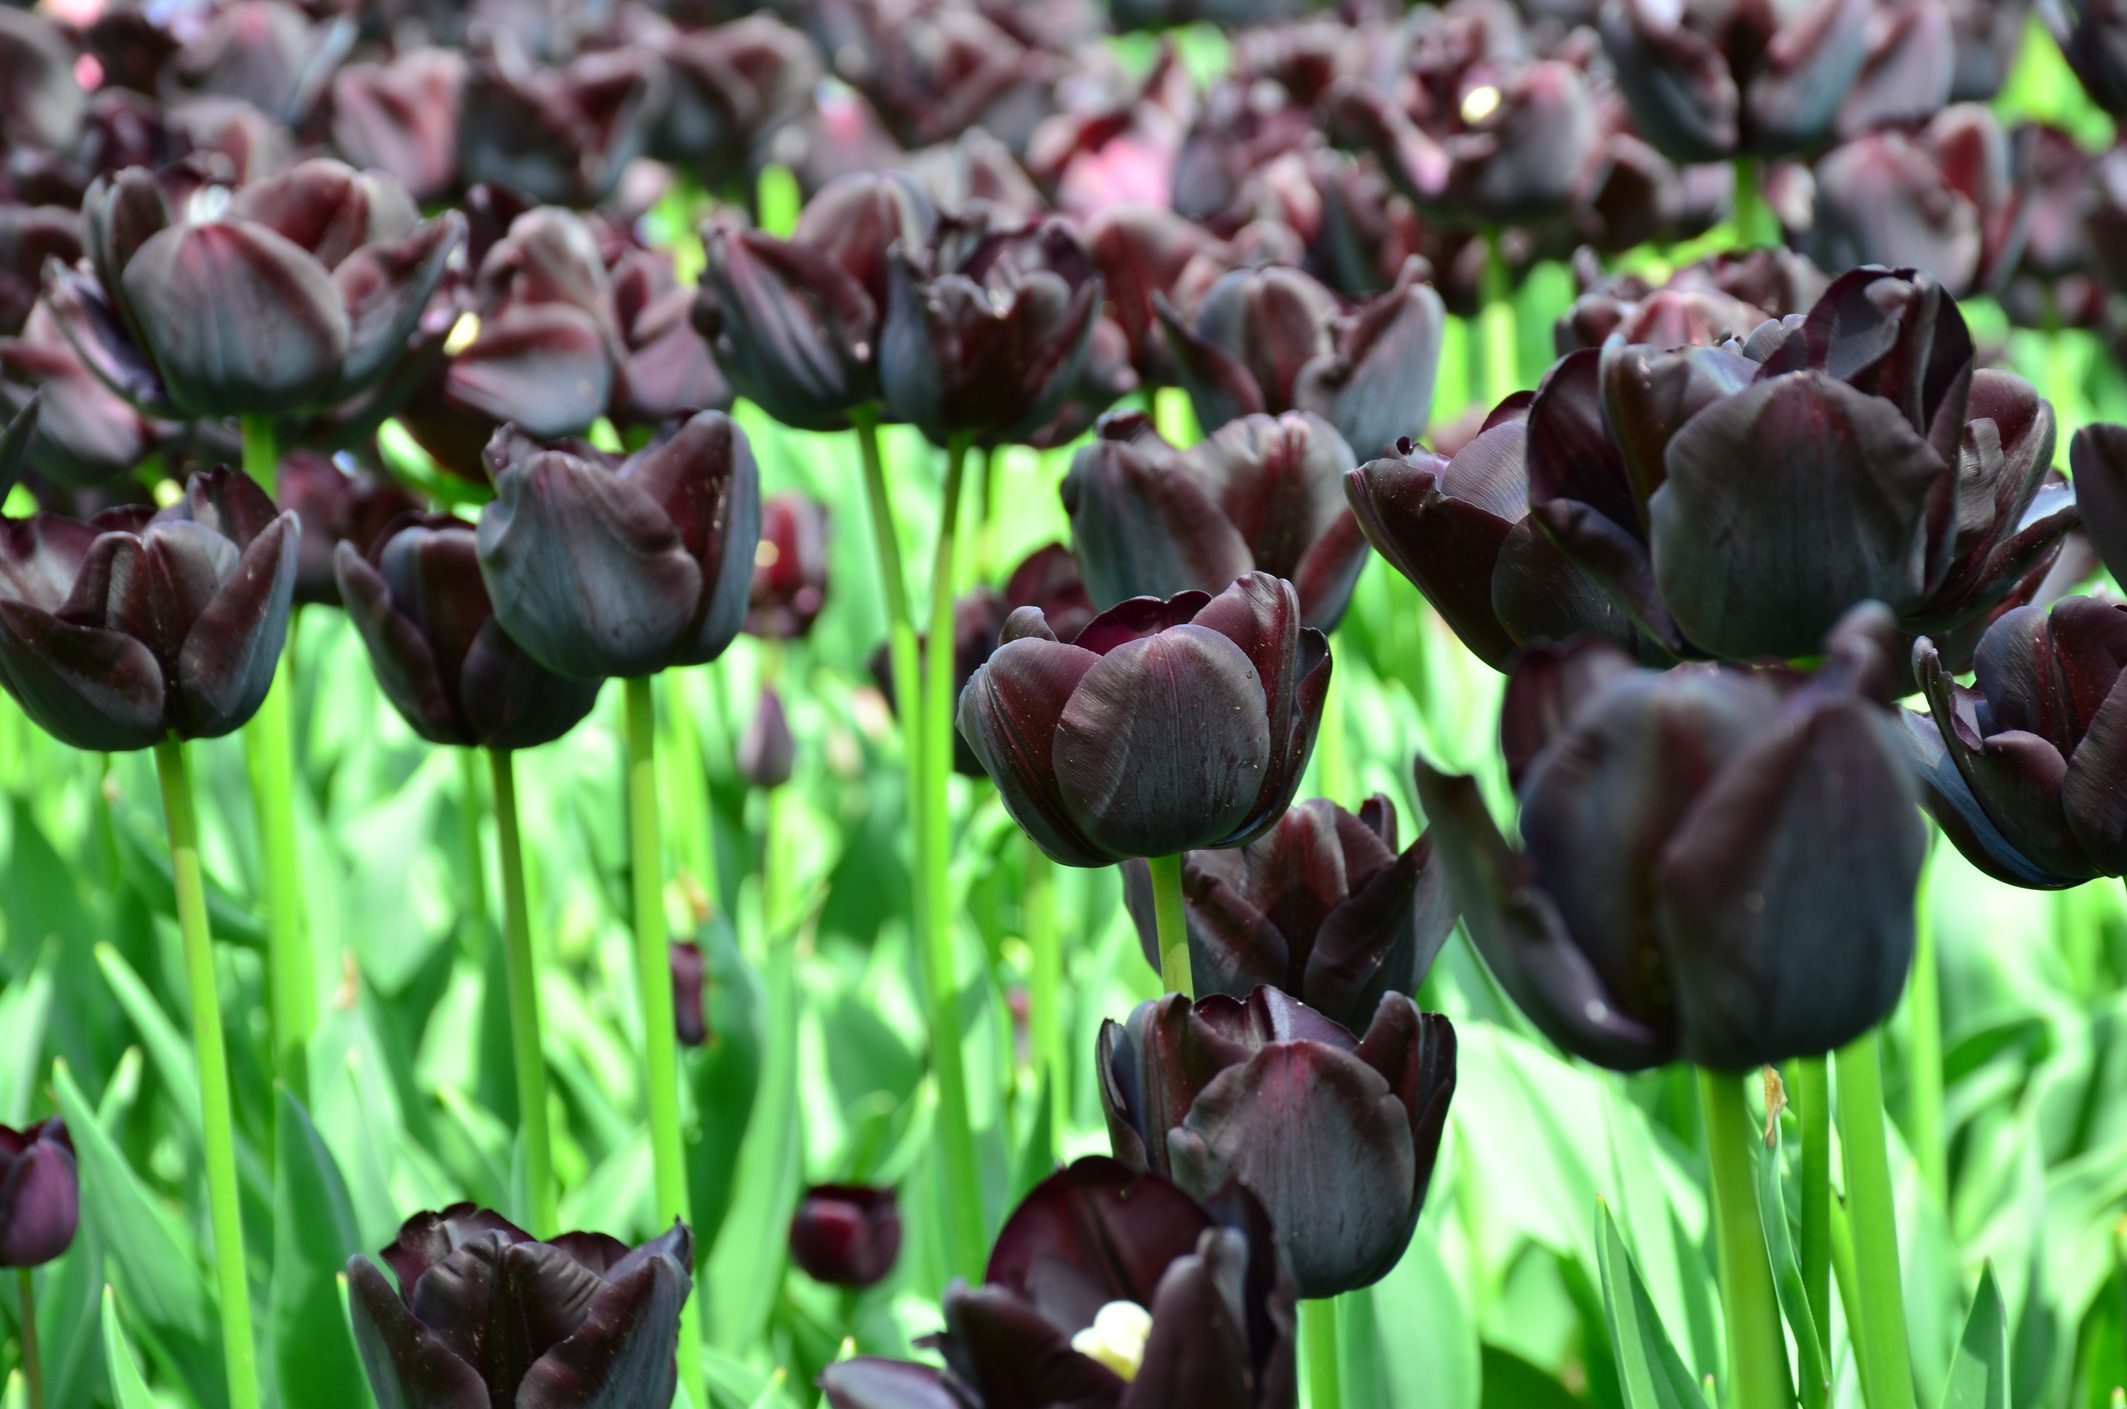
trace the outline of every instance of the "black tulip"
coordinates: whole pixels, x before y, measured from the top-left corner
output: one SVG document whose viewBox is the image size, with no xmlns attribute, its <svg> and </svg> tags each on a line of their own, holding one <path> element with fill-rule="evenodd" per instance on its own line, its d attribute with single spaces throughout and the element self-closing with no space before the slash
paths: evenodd
<svg viewBox="0 0 2127 1409">
<path fill-rule="evenodd" d="M 19 1131 L 0 1124 L 0 1268 L 28 1268 L 51 1262 L 67 1251 L 77 1231 L 80 1209 L 79 1178 L 72 1144 L 63 1120 L 56 1117 Z"/>
<path fill-rule="evenodd" d="M 758 790 L 771 791 L 788 783 L 794 772 L 796 745 L 780 695 L 773 688 L 763 688 L 755 714 L 739 739 L 735 753 L 735 762 L 738 773 L 748 786 Z"/>
<path fill-rule="evenodd" d="M 793 1262 L 810 1277 L 825 1284 L 856 1289 L 872 1287 L 892 1273 L 902 1245 L 902 1222 L 895 1192 L 890 1188 L 843 1185 L 820 1185 L 807 1189 L 791 1219 L 789 1245 Z"/>
<path fill-rule="evenodd" d="M 762 533 L 757 551 L 744 631 L 756 637 L 780 640 L 800 639 L 809 634 L 827 601 L 829 513 L 825 506 L 797 492 L 769 496 L 762 505 Z"/>
</svg>

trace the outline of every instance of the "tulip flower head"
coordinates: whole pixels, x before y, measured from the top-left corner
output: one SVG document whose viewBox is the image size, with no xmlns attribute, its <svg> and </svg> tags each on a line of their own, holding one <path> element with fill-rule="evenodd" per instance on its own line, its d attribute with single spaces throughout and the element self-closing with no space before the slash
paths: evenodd
<svg viewBox="0 0 2127 1409">
<path fill-rule="evenodd" d="M 336 575 L 335 553 L 344 542 L 363 555 L 398 518 L 421 510 L 421 501 L 394 482 L 360 467 L 344 468 L 330 456 L 298 449 L 280 457 L 274 489 L 279 503 L 296 513 L 302 528 L 295 598 L 299 604 L 339 605 L 342 599 Z"/>
<path fill-rule="evenodd" d="M 605 1406 L 667 1404 L 677 1390 L 675 1357 L 681 1309 L 692 1288 L 693 1237 L 684 1223 L 634 1249 L 601 1233 L 575 1232 L 540 1242 L 491 1211 L 463 1203 L 410 1218 L 380 1256 L 397 1281 L 396 1289 L 374 1260 L 357 1254 L 347 1265 L 354 1336 L 373 1389 L 383 1403 L 449 1406 L 538 1405 L 545 1409 L 601 1409 Z"/>
<path fill-rule="evenodd" d="M 828 1368 L 820 1380 L 832 1409 L 1261 1409 L 1290 1409 L 1296 1402 L 1293 1292 L 1261 1205 L 1243 1189 L 1228 1188 L 1202 1203 L 1165 1178 L 1104 1157 L 1081 1159 L 1036 1186 L 999 1232 L 982 1287 L 954 1283 L 944 1297 L 945 1328 L 928 1343 L 944 1358 L 943 1368 L 872 1358 L 847 1359 Z"/>
<path fill-rule="evenodd" d="M 770 792 L 788 783 L 793 775 L 796 744 L 780 694 L 772 688 L 763 688 L 754 716 L 737 742 L 735 762 L 739 775 L 749 787 Z"/>
<path fill-rule="evenodd" d="M 825 1284 L 860 1289 L 878 1284 L 892 1272 L 902 1245 L 902 1222 L 894 1190 L 864 1186 L 820 1185 L 805 1191 L 792 1218 L 789 1241 L 792 1260 L 810 1277 Z"/>
<path fill-rule="evenodd" d="M 1179 993 L 1141 1004 L 1126 1023 L 1105 1022 L 1100 1039 L 1101 1090 L 1116 1156 L 1131 1167 L 1156 1171 L 1201 1198 L 1233 1182 L 1263 1203 L 1302 1297 L 1329 1297 L 1376 1282 L 1400 1261 L 1415 1228 L 1442 1137 L 1456 1078 L 1456 1036 L 1446 1017 L 1422 1012 L 1402 993 L 1384 993 L 1361 1037 L 1275 988 L 1264 986 L 1239 999 L 1219 993 L 1194 1003 Z"/>
<path fill-rule="evenodd" d="M 63 1121 L 56 1117 L 20 1131 L 0 1124 L 0 1268 L 28 1268 L 51 1262 L 63 1254 L 72 1243 L 78 1227 L 80 1204 L 79 1178 L 72 1144 Z"/>
<path fill-rule="evenodd" d="M 780 640 L 800 639 L 807 635 L 827 603 L 829 513 L 823 505 L 801 494 L 787 493 L 768 497 L 762 505 L 762 531 L 756 555 L 744 631 L 751 636 Z"/>
</svg>

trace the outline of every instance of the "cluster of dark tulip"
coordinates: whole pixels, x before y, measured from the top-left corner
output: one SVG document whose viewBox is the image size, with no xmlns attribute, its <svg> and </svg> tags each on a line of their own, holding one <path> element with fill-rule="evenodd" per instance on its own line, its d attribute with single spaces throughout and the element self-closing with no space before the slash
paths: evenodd
<svg viewBox="0 0 2127 1409">
<path fill-rule="evenodd" d="M 2127 873 L 2127 606 L 2072 593 L 2103 566 L 2127 579 L 2127 426 L 2081 426 L 2059 471 L 2054 407 L 1976 343 L 1957 301 L 1987 295 L 2025 327 L 2114 329 L 2127 278 L 2127 156 L 1991 113 L 2027 7 L 1979 0 L 1347 3 L 1333 15 L 1274 0 L 795 0 L 775 5 L 201 1 L 61 19 L 0 7 L 0 488 L 27 490 L 39 511 L 0 523 L 0 684 L 35 724 L 79 750 L 156 751 L 186 952 L 231 1405 L 259 1404 L 219 1009 L 185 743 L 244 731 L 265 865 L 276 1075 L 301 1096 L 313 1003 L 291 826 L 290 632 L 300 608 L 345 611 L 385 696 L 421 739 L 488 763 L 499 842 L 526 1207 L 422 1212 L 348 1273 L 355 1340 L 381 1402 L 442 1408 L 662 1405 L 701 1376 L 675 1048 L 714 1041 L 704 950 L 666 935 L 659 788 L 701 786 L 699 757 L 659 767 L 653 679 L 717 661 L 739 635 L 802 641 L 827 606 L 828 512 L 800 495 L 764 496 L 737 401 L 794 430 L 852 436 L 889 634 L 871 669 L 900 722 L 953 1266 L 932 1363 L 846 1358 L 821 1378 L 834 1409 L 1276 1409 L 1335 1397 L 1334 1323 L 1315 1310 L 1394 1269 L 1417 1229 L 1457 1082 L 1457 1033 L 1414 998 L 1458 921 L 1514 1006 L 1564 1053 L 1616 1070 L 1697 1065 L 1716 1142 L 1742 1104 L 1735 1074 L 1799 1062 L 1807 1138 L 1827 1141 L 1823 1070 L 1837 1054 L 1866 1377 L 1893 1409 L 1906 1369 L 1873 1034 L 1906 990 L 1928 815 L 1990 875 L 2044 889 Z M 1041 864 L 1116 869 L 1160 995 L 1037 1058 L 1092 1066 L 1113 1149 L 1040 1181 L 993 1236 L 984 1223 L 955 1018 L 949 769 L 990 784 Z M 511 755 L 565 737 L 624 681 L 633 932 L 657 1237 L 560 1231 Z M 1395 804 L 1298 797 L 1332 697 L 1332 638 L 1376 552 L 1507 685 L 1498 736 L 1519 821 L 1510 843 L 1477 781 L 1409 760 L 1427 827 L 1400 848 Z M 1073 452 L 1060 492 L 1071 535 L 957 597 L 953 573 L 968 466 L 1016 446 Z M 0 1266 L 40 1266 L 67 1249 L 82 1199 L 64 1127 L 0 1131 Z M 903 1236 L 894 1190 L 826 1184 L 807 1193 L 789 1229 L 793 1262 L 821 1282 L 859 1290 L 892 1274 Z M 1730 1366 L 1741 1409 L 1791 1404 L 1789 1353 L 1720 1158 L 1713 1161 Z M 910 589 L 880 426 L 920 431 L 947 463 L 933 571 Z M 2127 116 L 2127 12 L 2068 0 L 2047 15 L 2092 100 Z M 1230 72 L 1201 88 L 1166 44 L 1146 73 L 1114 60 L 1108 29 L 1232 26 Z M 1533 389 L 1517 373 L 1513 291 L 1543 260 L 1580 276 Z M 734 750 L 747 786 L 780 789 L 801 763 L 785 700 L 770 681 Z M 1450 315 L 1472 323 L 1474 414 L 1431 425 Z M 1743 247 L 1673 268 L 1620 258 L 1727 222 Z"/>
</svg>

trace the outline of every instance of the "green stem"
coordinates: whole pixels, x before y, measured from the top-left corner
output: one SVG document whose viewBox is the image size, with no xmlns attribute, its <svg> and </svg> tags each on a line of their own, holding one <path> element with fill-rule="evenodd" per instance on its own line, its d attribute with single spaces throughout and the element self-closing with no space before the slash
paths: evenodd
<svg viewBox="0 0 2127 1409">
<path fill-rule="evenodd" d="M 505 942 L 505 972 L 511 1018 L 511 1036 L 518 1105 L 524 1136 L 526 1195 L 534 1236 L 550 1237 L 560 1232 L 549 1123 L 550 1106 L 542 1049 L 540 1006 L 535 952 L 531 940 L 512 753 L 500 749 L 487 751 L 498 831 Z"/>
<path fill-rule="evenodd" d="M 1850 1327 L 1858 1324 L 1860 1301 L 1859 1281 L 1850 1220 L 1843 1202 L 1835 1198 L 1832 1207 L 1831 1237 L 1833 1267 L 1841 1305 L 1846 1309 L 1846 1319 Z M 1874 1405 L 1878 1400 L 1868 1361 L 1856 1359 L 1856 1368 L 1863 1404 Z"/>
<path fill-rule="evenodd" d="M 1801 1190 L 1800 1270 L 1805 1292 L 1821 1346 L 1831 1346 L 1830 1306 L 1832 1253 L 1831 1132 L 1832 1125 L 1831 1092 L 1828 1058 L 1817 1057 L 1797 1060 L 1793 1065 L 1795 1080 L 1791 1089 L 1802 1129 L 1800 1182 Z"/>
<path fill-rule="evenodd" d="M 959 515 L 969 446 L 965 437 L 955 437 L 950 446 L 932 571 L 928 647 L 924 654 L 922 707 L 913 713 L 921 734 L 922 791 L 917 820 L 922 835 L 921 860 L 926 959 L 924 969 L 945 1157 L 946 1193 L 952 1226 L 951 1265 L 971 1281 L 980 1280 L 985 1260 L 986 1237 L 976 1147 L 970 1118 L 958 1004 L 959 986 L 955 948 L 956 914 L 950 898 L 951 841 L 948 788 L 954 723 L 953 570 L 957 548 Z"/>
<path fill-rule="evenodd" d="M 174 890 L 185 959 L 196 1065 L 199 1077 L 204 1154 L 230 1409 L 257 1409 L 260 1404 L 237 1174 L 229 1076 L 193 796 L 182 742 L 173 735 L 154 746 L 172 858 Z"/>
<path fill-rule="evenodd" d="M 651 676 L 625 679 L 627 786 L 636 958 L 656 1206 L 653 1217 L 660 1228 L 676 1219 L 691 1223 L 685 1153 L 680 1122 L 678 1055 L 667 924 L 663 895 L 663 866 L 655 751 L 655 719 Z M 694 1397 L 702 1388 L 700 1325 L 701 1296 L 696 1295 L 683 1308 L 678 1348 L 680 1381 Z"/>
<path fill-rule="evenodd" d="M 1182 882 L 1183 857 L 1179 854 L 1147 859 L 1151 876 L 1162 989 L 1167 993 L 1193 994 L 1193 976 L 1188 941 Z"/>
<path fill-rule="evenodd" d="M 678 671 L 667 671 L 662 679 L 674 758 L 666 771 L 682 789 L 675 810 L 678 851 L 684 873 L 711 905 L 715 902 L 721 884 L 715 855 L 714 822 L 701 728 L 685 677 Z"/>
<path fill-rule="evenodd" d="M 1502 233 L 1494 228 L 1485 234 L 1485 257 L 1480 290 L 1479 337 L 1485 370 L 1483 405 L 1491 408 L 1519 389 L 1518 351 L 1510 272 L 1502 246 Z"/>
<path fill-rule="evenodd" d="M 1315 1299 L 1299 1302 L 1299 1328 L 1306 1375 L 1308 1409 L 1342 1409 L 1342 1390 L 1335 1300 Z"/>
<path fill-rule="evenodd" d="M 293 666 L 284 659 L 269 693 L 242 734 L 264 868 L 268 939 L 268 1007 L 276 1077 L 304 1104 L 309 1100 L 308 1044 L 317 1021 L 314 966 L 302 914 L 302 872 L 296 837 L 293 797 L 294 777 Z M 273 423 L 262 417 L 244 417 L 242 422 L 244 470 L 269 492 L 273 492 L 278 459 Z"/>
<path fill-rule="evenodd" d="M 1051 1108 L 1051 1147 L 1060 1152 L 1067 1127 L 1071 1090 L 1062 1008 L 1064 988 L 1064 962 L 1060 932 L 1055 911 L 1054 864 L 1029 837 L 1024 839 L 1025 883 L 1023 896 L 1025 937 L 1031 953 L 1029 984 L 1029 1039 L 1036 1070 L 1049 1093 Z"/>
<path fill-rule="evenodd" d="M 1750 1156 L 1744 1142 L 1757 1137 L 1740 1082 L 1733 1077 L 1700 1069 L 1698 1080 L 1711 1175 L 1720 1282 L 1726 1327 L 1728 1356 L 1728 1403 L 1732 1409 L 1790 1409 L 1792 1384 L 1770 1263 L 1756 1207 Z"/>
<path fill-rule="evenodd" d="M 1758 182 L 1758 173 L 1755 161 L 1748 157 L 1737 157 L 1733 165 L 1732 219 L 1736 243 L 1740 249 L 1779 243 L 1777 234 L 1769 228 L 1769 208 L 1764 201 Z"/>
<path fill-rule="evenodd" d="M 1910 1142 L 1922 1180 L 1942 1207 L 1947 1208 L 1949 1195 L 1948 1151 L 1945 1133 L 1944 1063 L 1940 979 L 1930 886 L 1924 877 L 1916 907 L 1915 945 L 1908 993 L 1909 1019 L 1908 1069 L 1910 1085 Z"/>
<path fill-rule="evenodd" d="M 17 1270 L 20 1305 L 23 1373 L 27 1385 L 29 1409 L 46 1409 L 36 1315 L 32 1269 L 24 1267 Z"/>
<path fill-rule="evenodd" d="M 468 932 L 465 938 L 467 952 L 475 956 L 485 954 L 490 917 L 486 880 L 486 865 L 481 836 L 481 802 L 479 790 L 479 761 L 471 749 L 457 749 L 460 803 L 459 833 L 465 921 Z"/>
<path fill-rule="evenodd" d="M 1838 1118 L 1852 1218 L 1860 1312 L 1853 1320 L 1856 1355 L 1869 1381 L 1880 1391 L 1880 1400 L 1871 1400 L 1869 1409 L 1914 1409 L 1915 1401 L 1904 1309 L 1894 1202 L 1885 1123 L 1879 1040 L 1874 1031 L 1837 1052 Z"/>
</svg>

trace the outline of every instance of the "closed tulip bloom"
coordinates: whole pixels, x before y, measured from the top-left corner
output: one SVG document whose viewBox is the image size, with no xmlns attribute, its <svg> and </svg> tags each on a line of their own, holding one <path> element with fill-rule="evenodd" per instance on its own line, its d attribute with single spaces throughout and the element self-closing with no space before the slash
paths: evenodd
<svg viewBox="0 0 2127 1409">
<path fill-rule="evenodd" d="M 427 48 L 406 51 L 387 61 L 349 63 L 333 75 L 331 129 L 334 146 L 353 166 L 390 172 L 418 202 L 445 200 L 458 186 L 457 145 L 467 67 L 463 54 L 453 49 Z"/>
<path fill-rule="evenodd" d="M 435 1409 L 482 1409 L 505 1405 L 544 1409 L 605 1409 L 609 1406 L 668 1404 L 676 1391 L 676 1350 L 681 1309 L 692 1288 L 693 1237 L 684 1223 L 634 1249 L 600 1232 L 572 1232 L 541 1242 L 494 1213 L 465 1203 L 410 1218 L 381 1256 L 398 1286 L 368 1257 L 357 1255 L 347 1265 L 354 1336 L 373 1389 L 382 1402 Z"/>
<path fill-rule="evenodd" d="M 518 189 L 537 202 L 568 206 L 592 206 L 611 195 L 628 163 L 643 152 L 665 88 L 664 74 L 653 55 L 631 48 L 590 52 L 557 67 L 544 65 L 524 54 L 513 38 L 473 60 L 465 82 L 457 154 L 460 172 L 467 183 L 491 183 Z"/>
<path fill-rule="evenodd" d="M 679 284 L 671 252 L 635 244 L 631 239 L 615 239 L 607 261 L 611 285 L 614 380 L 605 414 L 618 429 L 631 430 L 652 427 L 672 417 L 710 409 L 729 409 L 735 397 L 691 320 L 696 291 Z"/>
<path fill-rule="evenodd" d="M 674 992 L 676 1037 L 683 1046 L 698 1047 L 708 1042 L 709 1034 L 704 998 L 707 979 L 706 958 L 699 945 L 691 941 L 674 941 L 669 948 L 669 963 Z"/>
<path fill-rule="evenodd" d="M 1213 428 L 1252 413 L 1313 412 L 1334 427 L 1357 456 L 1377 456 L 1400 439 L 1422 434 L 1430 415 L 1445 312 L 1438 294 L 1423 280 L 1423 261 L 1412 260 L 1393 289 L 1353 307 L 1301 270 L 1277 266 L 1231 271 L 1214 284 L 1190 320 L 1162 301 L 1159 314 L 1200 425 Z"/>
<path fill-rule="evenodd" d="M 734 387 L 784 424 L 825 431 L 845 427 L 850 411 L 879 399 L 879 355 L 889 300 L 889 250 L 927 248 L 938 218 L 930 199 L 904 174 L 842 176 L 821 189 L 805 206 L 790 240 L 716 224 L 704 232 L 705 264 L 693 317 Z"/>
<path fill-rule="evenodd" d="M 789 1244 L 792 1261 L 811 1278 L 825 1284 L 856 1289 L 868 1288 L 884 1280 L 894 1268 L 902 1244 L 902 1223 L 895 1192 L 890 1188 L 820 1184 L 805 1191 L 791 1220 Z"/>
<path fill-rule="evenodd" d="M 2109 314 L 2110 299 L 2093 234 L 2105 199 L 2095 180 L 2099 162 L 2071 133 L 2044 123 L 2025 121 L 2011 130 L 2012 168 L 2024 228 L 2020 251 L 2001 298 L 2005 310 L 2018 326 L 2046 329 L 2102 326 Z"/>
<path fill-rule="evenodd" d="M 769 792 L 789 782 L 794 770 L 796 744 L 780 694 L 771 688 L 764 688 L 754 715 L 738 741 L 735 753 L 737 771 L 748 787 Z"/>
<path fill-rule="evenodd" d="M 1312 799 L 1292 806 L 1269 832 L 1241 849 L 1190 852 L 1183 859 L 1182 882 L 1192 969 L 1198 994 L 1222 993 L 1240 999 L 1262 985 L 1277 988 L 1350 1030 L 1365 1028 L 1384 994 L 1416 992 L 1457 918 L 1425 833 L 1399 853 L 1395 806 L 1376 793 L 1355 816 L 1327 799 Z M 1125 895 L 1149 962 L 1159 969 L 1149 871 L 1143 862 L 1124 862 Z"/>
<path fill-rule="evenodd" d="M 147 748 L 169 737 L 214 737 L 233 732 L 252 716 L 269 689 L 288 626 L 300 531 L 294 513 L 280 513 L 254 483 L 225 469 L 192 477 L 184 501 L 161 513 L 129 507 L 110 510 L 85 523 L 51 513 L 0 523 L 0 682 L 39 726 L 74 747 L 110 751 Z"/>
<path fill-rule="evenodd" d="M 63 1120 L 56 1117 L 20 1131 L 0 1124 L 0 1268 L 28 1268 L 51 1262 L 68 1250 L 78 1229 L 80 1203 L 79 1178 L 72 1144 Z"/>
<path fill-rule="evenodd" d="M 1213 597 L 1201 592 L 1126 601 L 1098 616 L 1070 643 L 1060 642 L 1038 609 L 1021 608 L 1007 621 L 999 649 L 971 679 L 959 699 L 959 730 L 998 787 L 1007 809 L 1050 858 L 1075 867 L 1242 845 L 1265 832 L 1290 803 L 1314 742 L 1332 667 L 1322 633 L 1301 625 L 1297 594 L 1288 582 L 1252 572 Z"/>
<path fill-rule="evenodd" d="M 239 100 L 279 124 L 297 128 L 307 119 L 339 62 L 357 37 L 351 17 L 331 14 L 314 20 L 302 6 L 282 0 L 236 0 L 192 18 L 193 25 L 171 27 L 171 37 L 181 44 L 164 68 L 162 84 L 172 91 Z"/>
<path fill-rule="evenodd" d="M 1927 697 L 1931 719 L 1907 718 L 1931 809 L 1946 834 L 1973 863 L 1998 879 L 2033 888 L 2065 888 L 2097 877 L 2127 874 L 2127 689 L 2120 686 L 2127 663 L 2127 607 L 2103 600 L 2075 595 L 2046 608 L 2031 606 L 2008 612 L 1987 629 L 1976 650 L 1974 687 L 1959 687 L 1928 640 L 1915 644 L 1915 668 Z"/>
<path fill-rule="evenodd" d="M 756 552 L 745 630 L 748 634 L 768 639 L 788 640 L 806 637 L 826 605 L 829 569 L 827 548 L 829 517 L 826 507 L 798 492 L 769 496 L 762 505 L 762 533 Z"/>
<path fill-rule="evenodd" d="M 276 476 L 278 502 L 295 513 L 302 527 L 295 594 L 297 604 L 339 605 L 342 600 L 335 563 L 336 550 L 344 541 L 362 556 L 400 516 L 419 512 L 421 501 L 394 482 L 361 467 L 344 468 L 331 457 L 308 450 L 295 450 L 281 457 Z"/>
<path fill-rule="evenodd" d="M 2093 102 L 2115 117 L 2127 114 L 2127 7 L 2118 0 L 2043 0 L 2040 11 L 2068 62 Z"/>
<path fill-rule="evenodd" d="M 881 337 L 879 373 L 886 409 L 941 445 L 960 439 L 985 446 L 1022 440 L 1048 425 L 1079 390 L 1102 302 L 1101 276 L 1070 225 L 1052 220 L 988 231 L 943 224 L 928 248 L 901 248 L 890 260 L 888 312 Z"/>
<path fill-rule="evenodd" d="M 1744 157 L 1777 157 L 1808 150 L 1828 136 L 1866 61 L 1870 0 L 1803 0 L 1796 4 L 1775 4 L 1768 0 L 1607 0 L 1600 13 L 1600 29 L 1637 127 L 1664 154 L 1680 162 L 1705 162 Z"/>
<path fill-rule="evenodd" d="M 1818 675 L 1696 664 L 1661 672 L 1639 669 L 1617 647 L 1595 640 L 1529 655 L 1510 680 L 1501 733 L 1521 804 L 1522 853 L 1505 843 L 1473 781 L 1419 768 L 1419 788 L 1454 898 L 1487 965 L 1534 1023 L 1568 1052 L 1616 1070 L 1637 1070 L 1679 1060 L 1735 1072 L 1830 1051 L 1857 1038 L 1888 1016 L 1903 988 L 1913 949 L 1913 903 L 1927 836 L 1888 700 L 1901 673 L 1889 612 L 1868 603 L 1837 626 Z"/>
<path fill-rule="evenodd" d="M 417 734 L 434 743 L 506 750 L 534 747 L 560 738 L 585 717 L 596 700 L 600 681 L 564 678 L 541 665 L 505 633 L 495 617 L 478 561 L 474 526 L 446 515 L 413 514 L 400 519 L 364 552 L 345 539 L 334 550 L 339 595 L 364 642 L 384 692 Z"/>
<path fill-rule="evenodd" d="M 149 173 L 133 168 L 93 185 L 84 204 L 84 222 L 93 274 L 54 268 L 47 293 L 85 361 L 151 414 L 187 418 L 314 413 L 373 389 L 400 368 L 419 319 L 464 228 L 458 213 L 423 221 L 403 188 L 389 179 L 319 158 L 234 191 L 223 214 L 210 219 L 177 219 Z"/>
<path fill-rule="evenodd" d="M 1206 1205 L 1157 1174 L 1135 1171 L 1113 1159 L 1081 1158 L 1036 1186 L 1000 1230 L 981 1287 L 956 1283 L 944 1294 L 944 1330 L 930 1340 L 944 1367 L 861 1357 L 833 1364 L 820 1379 L 833 1409 L 1294 1409 L 1294 1297 L 1262 1208 L 1246 1191 L 1223 1190 Z"/>
<path fill-rule="evenodd" d="M 1256 569 L 1291 581 L 1298 592 L 1304 624 L 1328 633 L 1341 618 L 1367 556 L 1367 544 L 1343 497 L 1343 478 L 1356 465 L 1350 448 L 1329 424 L 1311 413 L 1255 414 L 1229 423 L 1189 450 L 1177 452 L 1159 436 L 1143 413 L 1127 412 L 1102 418 L 1098 439 L 1076 456 L 1061 491 L 1072 525 L 1074 550 L 1096 603 L 1105 608 L 1137 596 L 1167 597 L 1189 589 L 1215 591 Z"/>
<path fill-rule="evenodd" d="M 721 412 L 705 412 L 668 429 L 645 448 L 623 458 L 574 441 L 543 445 L 504 428 L 486 453 L 498 496 L 479 521 L 479 563 L 502 628 L 548 668 L 576 678 L 634 677 L 717 658 L 736 635 L 745 613 L 760 525 L 758 471 L 743 433 Z"/>
<path fill-rule="evenodd" d="M 1240 999 L 1218 994 L 1194 1003 L 1179 993 L 1140 1004 L 1126 1024 L 1106 1021 L 1100 1039 L 1101 1090 L 1117 1159 L 1162 1174 L 1201 1199 L 1232 1181 L 1263 1203 L 1303 1298 L 1328 1297 L 1371 1284 L 1392 1269 L 1409 1245 L 1437 1156 L 1456 1079 L 1456 1037 L 1445 1016 L 1423 1013 L 1402 993 L 1383 993 L 1362 1037 L 1275 988 L 1265 986 Z"/>
</svg>

